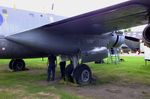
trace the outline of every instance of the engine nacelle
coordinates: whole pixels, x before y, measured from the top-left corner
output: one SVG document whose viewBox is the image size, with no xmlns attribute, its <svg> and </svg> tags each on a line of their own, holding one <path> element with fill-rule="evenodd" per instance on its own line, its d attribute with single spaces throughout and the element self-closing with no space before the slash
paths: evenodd
<svg viewBox="0 0 150 99">
<path fill-rule="evenodd" d="M 109 41 L 108 47 L 111 48 L 116 48 L 121 46 L 125 41 L 125 36 L 123 35 L 117 35 L 116 33 L 112 33 L 111 36 L 112 36 L 110 40 Z"/>
<path fill-rule="evenodd" d="M 143 34 L 143 41 L 145 42 L 146 46 L 150 47 L 150 25 L 149 25 L 144 29 Z"/>
</svg>

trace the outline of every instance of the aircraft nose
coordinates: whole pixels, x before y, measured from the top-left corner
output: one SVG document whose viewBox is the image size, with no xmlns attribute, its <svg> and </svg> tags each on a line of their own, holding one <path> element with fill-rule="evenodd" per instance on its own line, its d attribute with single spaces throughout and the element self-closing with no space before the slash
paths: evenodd
<svg viewBox="0 0 150 99">
<path fill-rule="evenodd" d="M 0 13 L 0 27 L 2 25 L 3 21 L 3 17 Z"/>
</svg>

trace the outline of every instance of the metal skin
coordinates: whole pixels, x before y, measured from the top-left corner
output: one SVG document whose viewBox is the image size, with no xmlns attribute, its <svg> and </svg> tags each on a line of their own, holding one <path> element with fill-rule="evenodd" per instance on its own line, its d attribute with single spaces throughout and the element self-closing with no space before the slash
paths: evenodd
<svg viewBox="0 0 150 99">
<path fill-rule="evenodd" d="M 10 8 L 1 8 L 2 12 L 4 10 L 7 17 L 0 29 L 1 36 L 0 37 L 0 58 L 21 59 L 26 58 L 43 57 L 47 57 L 49 53 L 50 54 L 61 55 L 66 55 L 71 56 L 80 52 L 83 58 L 85 58 L 88 53 L 90 58 L 93 53 L 94 53 L 98 55 L 98 59 L 107 57 L 107 49 L 101 50 L 96 50 L 96 51 L 93 49 L 99 49 L 103 47 L 117 47 L 121 45 L 124 41 L 124 37 L 122 36 L 118 36 L 114 33 L 108 33 L 96 35 L 92 35 L 86 34 L 88 35 L 82 34 L 78 35 L 74 34 L 71 34 L 63 35 L 63 33 L 55 31 L 49 31 L 48 29 L 38 28 L 39 27 L 44 24 L 48 24 L 52 23 L 49 17 L 53 18 L 53 21 L 58 21 L 64 19 L 64 17 L 62 17 L 54 15 L 50 15 L 26 11 L 18 10 L 14 10 Z M 18 15 L 20 14 L 25 15 L 27 19 L 22 19 L 20 18 L 23 17 Z M 90 59 L 86 60 L 87 61 L 85 62 L 97 60 L 95 58 L 91 60 Z M 33 20 L 40 20 L 38 23 Z M 24 21 L 22 23 L 19 21 Z M 8 28 L 9 24 L 11 26 Z M 3 14 L 1 11 L 1 15 Z M 41 17 L 42 14 L 42 19 Z M 32 18 L 34 17 L 35 19 Z M 31 24 L 29 25 L 26 24 Z M 21 27 L 19 28 L 16 27 Z"/>
<path fill-rule="evenodd" d="M 28 46 L 24 46 L 24 45 L 19 43 L 15 41 L 11 41 L 6 38 L 10 36 L 11 35 L 18 34 L 24 31 L 30 30 L 44 25 L 49 24 L 55 21 L 58 21 L 64 19 L 64 17 L 51 14 L 46 14 L 29 11 L 14 9 L 12 8 L 0 7 L 0 58 L 5 59 L 17 59 L 28 58 L 43 57 L 47 57 L 47 53 L 44 52 L 40 50 L 39 52 L 37 49 L 31 48 Z M 28 40 L 28 37 L 31 37 L 29 36 L 24 38 L 26 38 L 26 40 Z"/>
<path fill-rule="evenodd" d="M 51 53 L 59 55 L 59 54 L 66 55 L 70 55 L 75 54 L 80 52 L 81 54 L 98 48 L 105 47 L 117 47 L 122 44 L 124 38 L 119 36 L 111 36 L 116 34 L 111 32 L 117 30 L 134 26 L 141 25 L 148 23 L 148 21 L 145 17 L 149 14 L 148 10 L 150 3 L 148 0 L 141 1 L 137 0 L 131 0 L 126 2 L 95 11 L 91 12 L 81 15 L 66 19 L 63 17 L 51 14 L 44 14 L 14 9 L 10 8 L 0 7 L 0 15 L 3 16 L 4 21 L 0 27 L 1 42 L 0 45 L 0 58 L 20 58 L 41 57 L 46 56 Z M 132 24 L 131 22 L 132 19 Z"/>
<path fill-rule="evenodd" d="M 105 47 L 113 47 L 121 45 L 123 38 L 118 36 L 112 36 L 112 32 L 117 30 L 134 26 L 141 25 L 148 23 L 148 19 L 146 18 L 149 13 L 149 9 L 150 1 L 146 0 L 141 1 L 139 0 L 131 0 L 126 2 L 95 11 L 91 12 L 81 15 L 66 19 L 63 17 L 51 14 L 44 14 L 14 9 L 10 8 L 0 7 L 0 14 L 3 18 L 3 24 L 1 20 L 0 33 L 1 37 L 0 38 L 1 42 L 0 43 L 0 58 L 22 58 L 39 57 L 46 56 L 51 53 L 59 55 L 60 54 L 70 55 L 78 53 L 84 53 L 98 48 Z"/>
<path fill-rule="evenodd" d="M 99 52 L 99 49 L 98 51 L 94 51 L 95 48 L 108 47 L 109 44 L 109 47 L 116 47 L 120 46 L 117 44 L 121 44 L 120 45 L 124 42 L 124 38 L 121 36 L 118 37 L 120 38 L 117 42 L 117 39 L 116 34 L 114 38 L 114 34 L 110 33 L 104 35 L 96 36 L 82 35 L 78 36 L 72 35 L 62 36 L 60 35 L 47 33 L 45 30 L 44 32 L 38 31 L 30 31 L 32 32 L 28 32 L 20 34 L 15 35 L 0 39 L 1 43 L 0 44 L 1 50 L 1 54 L 0 58 L 22 58 L 41 57 L 46 56 L 51 53 L 52 53 L 56 55 L 62 54 L 60 55 L 68 55 L 70 56 L 76 54 L 80 51 L 81 51 L 81 55 L 83 52 L 83 54 L 87 52 L 87 53 L 91 50 L 93 50 L 93 54 L 95 52 Z M 34 40 L 33 38 L 34 36 Z M 4 49 L 5 47 L 5 51 Z"/>
</svg>

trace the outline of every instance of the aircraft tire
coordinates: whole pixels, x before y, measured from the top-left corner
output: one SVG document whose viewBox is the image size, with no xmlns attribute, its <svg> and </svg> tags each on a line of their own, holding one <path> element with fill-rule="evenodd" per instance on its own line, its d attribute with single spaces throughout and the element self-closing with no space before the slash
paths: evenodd
<svg viewBox="0 0 150 99">
<path fill-rule="evenodd" d="M 13 66 L 13 70 L 16 71 L 21 71 L 25 70 L 25 62 L 21 59 L 16 59 L 15 61 L 14 59 Z"/>
<path fill-rule="evenodd" d="M 65 72 L 65 74 L 67 79 L 65 80 L 72 82 L 74 82 L 72 75 L 71 75 L 73 71 L 73 66 L 74 65 L 70 64 L 66 67 Z"/>
<path fill-rule="evenodd" d="M 9 63 L 9 69 L 12 70 L 13 70 L 13 64 L 14 60 L 12 59 Z"/>
<path fill-rule="evenodd" d="M 74 79 L 76 83 L 82 86 L 90 84 L 92 78 L 92 74 L 90 69 L 87 65 L 83 64 L 82 64 L 78 66 L 77 66 L 74 71 L 73 74 Z"/>
</svg>

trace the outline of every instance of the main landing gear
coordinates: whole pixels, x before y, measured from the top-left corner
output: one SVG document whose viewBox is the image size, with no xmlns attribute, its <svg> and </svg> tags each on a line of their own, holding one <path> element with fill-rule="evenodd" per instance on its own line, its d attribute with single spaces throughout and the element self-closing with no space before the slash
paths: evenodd
<svg viewBox="0 0 150 99">
<path fill-rule="evenodd" d="M 66 76 L 69 81 L 74 82 L 80 85 L 86 85 L 90 83 L 92 78 L 92 74 L 90 69 L 87 65 L 83 64 L 79 64 L 79 60 L 77 56 L 74 56 L 72 59 L 72 63 L 67 66 L 66 71 Z"/>
<path fill-rule="evenodd" d="M 20 59 L 12 59 L 9 64 L 9 68 L 14 71 L 21 71 L 25 70 L 25 64 L 24 60 Z"/>
</svg>

